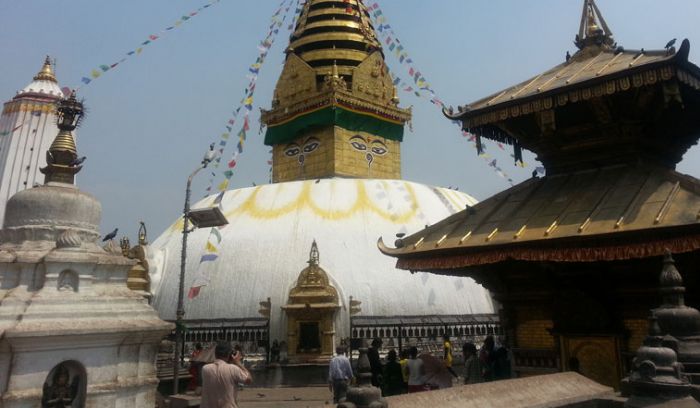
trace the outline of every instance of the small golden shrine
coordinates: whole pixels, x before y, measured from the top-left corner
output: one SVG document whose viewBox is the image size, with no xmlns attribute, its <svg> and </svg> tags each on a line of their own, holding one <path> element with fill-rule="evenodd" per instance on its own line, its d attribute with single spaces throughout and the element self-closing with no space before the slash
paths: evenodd
<svg viewBox="0 0 700 408">
<path fill-rule="evenodd" d="M 120 247 L 124 256 L 137 261 L 137 263 L 129 270 L 127 284 L 128 288 L 140 294 L 150 301 L 151 297 L 150 289 L 149 264 L 147 254 L 148 243 L 147 236 L 146 224 L 141 220 L 138 235 L 138 245 L 131 247 L 129 239 L 125 237 L 120 240 Z"/>
<path fill-rule="evenodd" d="M 335 331 L 334 322 L 336 313 L 339 308 L 339 301 L 337 290 L 331 285 L 327 274 L 319 265 L 319 252 L 315 240 L 311 248 L 308 266 L 300 274 L 296 284 L 290 291 L 288 302 L 282 308 L 286 313 L 288 321 L 288 338 L 289 356 L 292 361 L 308 361 L 333 357 L 334 339 Z"/>
<path fill-rule="evenodd" d="M 286 51 L 286 61 L 274 93 L 271 110 L 262 112 L 261 121 L 268 127 L 264 143 L 273 147 L 273 182 L 335 177 L 388 178 L 400 178 L 400 143 L 403 139 L 404 124 L 412 118 L 409 110 L 399 108 L 394 84 L 384 60 L 384 54 L 370 21 L 368 10 L 360 0 L 349 0 L 343 3 L 324 0 L 308 0 L 305 5 Z"/>
</svg>

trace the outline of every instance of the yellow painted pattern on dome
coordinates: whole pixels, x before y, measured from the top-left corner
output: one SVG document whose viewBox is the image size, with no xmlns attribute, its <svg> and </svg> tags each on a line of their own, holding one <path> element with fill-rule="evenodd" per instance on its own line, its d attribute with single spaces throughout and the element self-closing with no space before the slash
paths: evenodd
<svg viewBox="0 0 700 408">
<path fill-rule="evenodd" d="M 261 187 L 256 188 L 251 195 L 237 208 L 226 212 L 227 217 L 244 214 L 261 219 L 274 219 L 302 209 L 307 209 L 319 217 L 330 220 L 340 220 L 349 218 L 363 211 L 370 211 L 384 219 L 398 224 L 407 222 L 416 215 L 418 208 L 417 198 L 413 189 L 409 184 L 403 184 L 410 198 L 410 210 L 400 214 L 394 214 L 378 207 L 370 198 L 363 182 L 356 182 L 357 194 L 355 201 L 347 210 L 325 209 L 318 205 L 312 197 L 312 187 L 315 181 L 305 181 L 301 191 L 296 199 L 280 207 L 268 209 L 260 207 L 257 197 Z"/>
<path fill-rule="evenodd" d="M 463 209 L 463 203 L 457 200 L 457 194 L 454 190 L 444 191 L 443 189 L 439 189 L 440 193 L 444 196 L 453 204 L 455 209 L 459 210 Z"/>
</svg>

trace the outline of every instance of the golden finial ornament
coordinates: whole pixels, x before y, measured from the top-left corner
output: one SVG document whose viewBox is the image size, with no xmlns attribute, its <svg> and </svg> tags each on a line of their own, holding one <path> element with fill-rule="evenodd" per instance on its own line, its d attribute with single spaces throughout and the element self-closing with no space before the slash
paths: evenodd
<svg viewBox="0 0 700 408">
<path fill-rule="evenodd" d="M 140 224 L 138 232 L 138 235 L 139 245 L 146 245 L 148 244 L 147 235 L 147 231 L 145 222 L 141 221 L 138 223 Z"/>
<path fill-rule="evenodd" d="M 58 83 L 54 73 L 52 66 L 53 65 L 49 56 L 46 57 L 44 64 L 41 70 L 35 75 L 33 79 L 36 80 L 50 81 L 51 82 Z"/>
<path fill-rule="evenodd" d="M 84 158 L 78 158 L 76 145 L 74 137 L 72 133 L 75 128 L 79 126 L 83 116 L 84 110 L 82 102 L 78 101 L 74 91 L 70 96 L 59 101 L 56 108 L 57 125 L 60 130 L 46 154 L 47 166 L 39 170 L 45 175 L 45 184 L 52 182 L 70 184 L 74 184 L 75 175 L 81 170 Z"/>
<path fill-rule="evenodd" d="M 600 31 L 600 29 L 596 21 L 595 15 L 591 5 L 590 7 L 589 5 L 588 15 L 587 30 L 587 36 L 591 37 L 597 35 Z"/>
<path fill-rule="evenodd" d="M 583 9 L 579 31 L 576 37 L 575 42 L 576 46 L 581 50 L 588 47 L 594 46 L 594 47 L 611 49 L 614 43 L 613 34 L 606 22 L 595 1 L 596 0 L 584 0 Z"/>
</svg>

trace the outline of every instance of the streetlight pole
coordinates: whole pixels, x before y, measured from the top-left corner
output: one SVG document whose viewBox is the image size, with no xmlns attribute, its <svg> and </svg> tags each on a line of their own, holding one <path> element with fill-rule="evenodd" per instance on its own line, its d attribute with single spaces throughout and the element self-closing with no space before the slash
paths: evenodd
<svg viewBox="0 0 700 408">
<path fill-rule="evenodd" d="M 186 186 L 185 202 L 184 207 L 181 258 L 178 293 L 178 301 L 176 315 L 176 330 L 175 335 L 176 339 L 174 356 L 173 373 L 173 395 L 177 395 L 179 390 L 180 351 L 182 344 L 182 323 L 184 315 L 184 281 L 186 269 L 187 237 L 190 231 L 189 227 L 191 186 L 194 176 L 202 170 L 207 167 L 210 161 L 205 158 L 202 163 L 188 178 Z"/>
</svg>

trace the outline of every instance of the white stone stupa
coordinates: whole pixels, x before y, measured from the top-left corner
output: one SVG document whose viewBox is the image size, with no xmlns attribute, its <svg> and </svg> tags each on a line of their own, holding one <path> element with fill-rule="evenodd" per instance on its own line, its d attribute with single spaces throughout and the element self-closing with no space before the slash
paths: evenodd
<svg viewBox="0 0 700 408">
<path fill-rule="evenodd" d="M 110 241 L 104 249 L 98 245 L 101 205 L 97 199 L 79 190 L 74 184 L 75 174 L 81 169 L 72 132 L 79 122 L 83 108 L 74 95 L 61 101 L 56 108 L 59 132 L 46 154 L 47 166 L 40 170 L 46 177 L 43 185 L 18 192 L 8 201 L 4 225 L 0 233 L 0 407 L 7 408 L 48 406 L 93 407 L 154 407 L 156 394 L 155 358 L 159 342 L 174 326 L 159 319 L 143 297 L 127 288 L 127 273 L 135 262 L 124 257 L 119 246 Z"/>
<path fill-rule="evenodd" d="M 63 96 L 54 72 L 54 65 L 48 55 L 43 66 L 30 83 L 4 104 L 0 118 L 0 225 L 4 219 L 5 205 L 10 198 L 19 191 L 32 187 L 44 179 L 39 169 L 46 165 L 45 154 L 58 132 L 56 125 L 55 105 Z"/>
</svg>

